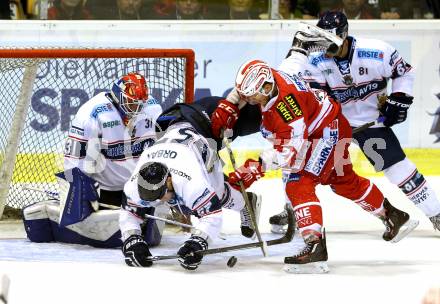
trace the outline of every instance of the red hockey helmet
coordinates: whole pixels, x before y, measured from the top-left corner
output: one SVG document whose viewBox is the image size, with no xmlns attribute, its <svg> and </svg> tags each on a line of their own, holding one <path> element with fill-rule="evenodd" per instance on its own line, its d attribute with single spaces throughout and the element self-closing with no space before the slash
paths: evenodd
<svg viewBox="0 0 440 304">
<path fill-rule="evenodd" d="M 241 65 L 236 76 L 235 86 L 239 94 L 246 97 L 252 96 L 257 93 L 260 93 L 266 96 L 270 95 L 273 89 L 267 94 L 263 89 L 264 83 L 274 83 L 274 78 L 271 69 L 267 63 L 263 61 L 259 60 L 250 60 Z"/>
<path fill-rule="evenodd" d="M 145 77 L 138 73 L 130 73 L 123 76 L 114 83 L 111 92 L 114 101 L 122 112 L 129 117 L 132 117 L 141 112 L 144 105 L 148 99 L 148 88 Z"/>
</svg>

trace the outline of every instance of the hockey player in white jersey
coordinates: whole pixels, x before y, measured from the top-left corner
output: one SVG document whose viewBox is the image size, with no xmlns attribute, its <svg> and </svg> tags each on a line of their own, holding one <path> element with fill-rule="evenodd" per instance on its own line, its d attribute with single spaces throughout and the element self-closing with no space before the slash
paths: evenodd
<svg viewBox="0 0 440 304">
<path fill-rule="evenodd" d="M 65 145 L 64 158 L 64 172 L 57 174 L 60 185 L 59 201 L 40 202 L 25 208 L 24 215 L 27 235 L 31 241 L 57 241 L 107 247 L 121 246 L 118 220 L 118 211 L 112 210 L 96 212 L 104 204 L 118 207 L 126 200 L 122 188 L 131 175 L 143 150 L 155 142 L 155 122 L 162 110 L 160 105 L 150 98 L 145 77 L 138 73 L 129 73 L 116 81 L 108 92 L 99 93 L 80 107 L 72 122 Z M 49 222 L 57 222 L 54 226 Z"/>
<path fill-rule="evenodd" d="M 395 48 L 384 41 L 373 39 L 356 38 L 348 35 L 348 24 L 346 16 L 341 12 L 326 12 L 321 17 L 317 26 L 330 32 L 342 38 L 344 42 L 336 54 L 321 52 L 310 55 L 310 63 L 321 71 L 320 77 L 315 79 L 320 85 L 329 89 L 329 93 L 333 95 L 342 105 L 343 113 L 353 127 L 358 127 L 370 122 L 378 120 L 381 116 L 384 120 L 383 125 L 379 124 L 352 135 L 365 155 L 374 166 L 376 171 L 383 171 L 389 181 L 399 187 L 404 194 L 431 220 L 435 229 L 440 230 L 440 203 L 433 189 L 414 165 L 406 156 L 398 140 L 391 127 L 406 120 L 408 110 L 413 102 L 413 90 L 414 70 L 412 66 L 406 62 Z M 392 83 L 390 94 L 387 94 L 387 83 L 390 79 Z"/>
<path fill-rule="evenodd" d="M 227 208 L 243 213 L 246 209 L 242 194 L 227 182 L 225 182 L 221 164 L 217 152 L 217 143 L 213 140 L 209 140 L 200 134 L 193 125 L 186 121 L 184 117 L 174 117 L 174 121 L 167 128 L 165 134 L 154 145 L 143 152 L 130 180 L 126 184 L 124 190 L 127 197 L 127 204 L 121 212 L 120 219 L 120 227 L 124 243 L 122 249 L 128 266 L 149 267 L 153 263 L 147 258 L 151 256 L 149 248 L 151 244 L 142 237 L 140 225 L 143 221 L 143 216 L 146 209 L 165 205 L 169 206 L 182 213 L 196 216 L 199 220 L 191 236 L 178 250 L 179 260 L 182 267 L 189 270 L 195 270 L 201 262 L 202 256 L 194 253 L 199 250 L 207 249 L 210 242 L 218 237 L 222 224 L 222 208 Z M 258 214 L 261 197 L 249 192 L 247 193 L 255 213 Z M 254 232 L 248 233 L 252 227 L 245 231 L 241 233 L 250 238 Z"/>
</svg>

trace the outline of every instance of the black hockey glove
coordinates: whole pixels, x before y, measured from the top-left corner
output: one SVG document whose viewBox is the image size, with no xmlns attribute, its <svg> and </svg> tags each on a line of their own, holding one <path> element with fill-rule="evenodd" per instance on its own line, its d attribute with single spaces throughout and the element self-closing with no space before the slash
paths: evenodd
<svg viewBox="0 0 440 304">
<path fill-rule="evenodd" d="M 386 102 L 381 106 L 379 110 L 385 118 L 384 125 L 388 127 L 402 122 L 406 120 L 407 116 L 407 112 L 409 108 L 413 101 L 413 97 L 393 93 L 387 97 Z"/>
<path fill-rule="evenodd" d="M 179 249 L 177 253 L 180 256 L 179 261 L 182 267 L 188 270 L 195 270 L 202 261 L 203 255 L 194 252 L 201 250 L 205 250 L 208 248 L 208 244 L 206 240 L 198 236 L 191 236 Z"/>
<path fill-rule="evenodd" d="M 128 266 L 137 267 L 150 267 L 153 263 L 147 259 L 147 258 L 152 256 L 149 250 L 148 244 L 144 240 L 140 235 L 132 235 L 126 239 L 122 247 L 122 251 L 125 257 L 125 261 Z"/>
</svg>

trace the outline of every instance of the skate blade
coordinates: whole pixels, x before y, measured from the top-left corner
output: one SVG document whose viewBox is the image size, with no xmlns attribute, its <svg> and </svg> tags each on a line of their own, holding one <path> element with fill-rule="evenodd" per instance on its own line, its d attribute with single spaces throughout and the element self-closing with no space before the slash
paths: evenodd
<svg viewBox="0 0 440 304">
<path fill-rule="evenodd" d="M 271 232 L 275 234 L 286 234 L 287 228 L 284 228 L 287 226 L 277 225 L 272 224 L 271 227 Z"/>
<path fill-rule="evenodd" d="M 406 236 L 418 226 L 419 222 L 418 220 L 413 220 L 409 219 L 402 227 L 399 232 L 394 238 L 389 241 L 392 243 L 396 243 L 398 242 Z"/>
<path fill-rule="evenodd" d="M 301 264 L 285 264 L 283 270 L 288 273 L 299 274 L 322 274 L 330 272 L 328 267 L 327 262 L 313 262 L 315 263 Z"/>
</svg>

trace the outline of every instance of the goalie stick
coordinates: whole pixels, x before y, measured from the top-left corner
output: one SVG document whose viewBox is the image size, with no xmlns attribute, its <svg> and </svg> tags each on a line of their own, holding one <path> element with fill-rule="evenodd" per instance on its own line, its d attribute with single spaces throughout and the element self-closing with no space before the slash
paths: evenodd
<svg viewBox="0 0 440 304">
<path fill-rule="evenodd" d="M 277 245 L 287 243 L 291 241 L 293 237 L 295 229 L 295 222 L 293 210 L 288 209 L 288 226 L 285 234 L 280 238 L 267 241 L 262 241 L 242 244 L 238 245 L 230 246 L 215 248 L 204 250 L 197 251 L 198 254 L 206 255 L 222 253 L 233 251 L 243 250 L 248 249 L 262 247 L 264 242 L 268 246 Z M 177 259 L 181 256 L 175 255 L 170 255 L 166 256 L 154 256 L 147 258 L 151 261 L 156 261 L 173 259 Z"/>
</svg>

